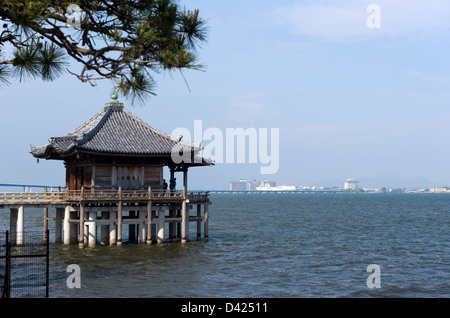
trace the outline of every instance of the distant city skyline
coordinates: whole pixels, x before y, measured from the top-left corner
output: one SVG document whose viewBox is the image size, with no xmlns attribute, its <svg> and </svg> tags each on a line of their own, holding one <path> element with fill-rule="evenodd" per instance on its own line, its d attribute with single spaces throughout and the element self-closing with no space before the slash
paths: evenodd
<svg viewBox="0 0 450 318">
<path fill-rule="evenodd" d="M 242 178 L 234 181 L 230 181 L 228 186 L 220 189 L 229 189 L 232 182 L 244 181 L 248 183 L 255 183 L 260 184 L 268 181 L 272 186 L 279 185 L 302 187 L 314 187 L 318 188 L 323 187 L 331 188 L 334 187 L 346 189 L 346 182 L 349 180 L 353 180 L 357 182 L 357 188 L 406 188 L 433 188 L 446 187 L 450 186 L 446 184 L 439 184 L 423 178 L 417 178 L 408 180 L 402 179 L 392 174 L 383 174 L 373 178 L 364 177 L 358 178 L 347 178 L 342 180 L 334 179 L 323 180 L 322 182 L 316 182 L 308 184 L 302 184 L 301 182 L 293 183 L 278 182 L 273 180 L 259 180 L 246 178 Z"/>
</svg>

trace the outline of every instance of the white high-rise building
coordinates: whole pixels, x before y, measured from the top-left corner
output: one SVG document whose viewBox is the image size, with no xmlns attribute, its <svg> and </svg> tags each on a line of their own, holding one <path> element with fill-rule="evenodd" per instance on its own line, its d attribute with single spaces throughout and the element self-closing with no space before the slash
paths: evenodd
<svg viewBox="0 0 450 318">
<path fill-rule="evenodd" d="M 345 181 L 344 188 L 345 189 L 347 189 L 354 190 L 358 188 L 358 183 L 360 182 L 353 179 L 348 179 Z"/>
</svg>

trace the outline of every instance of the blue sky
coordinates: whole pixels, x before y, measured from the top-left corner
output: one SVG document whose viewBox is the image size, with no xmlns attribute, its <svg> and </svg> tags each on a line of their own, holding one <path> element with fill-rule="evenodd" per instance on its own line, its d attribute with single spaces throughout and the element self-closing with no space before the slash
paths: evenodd
<svg viewBox="0 0 450 318">
<path fill-rule="evenodd" d="M 144 106 L 125 106 L 132 112 L 156 128 L 169 133 L 179 126 L 194 130 L 194 120 L 202 120 L 203 128 L 279 128 L 280 134 L 279 171 L 273 175 L 260 175 L 261 164 L 218 164 L 213 167 L 191 169 L 189 183 L 192 189 L 227 189 L 230 181 L 243 178 L 260 180 L 269 179 L 281 184 L 301 186 L 320 183 L 330 179 L 341 180 L 340 187 L 347 178 L 374 178 L 387 172 L 406 180 L 420 177 L 429 179 L 439 186 L 450 185 L 450 153 L 448 145 L 450 134 L 450 64 L 448 60 L 450 45 L 450 2 L 445 0 L 350 1 L 271 1 L 255 0 L 235 1 L 188 0 L 179 2 L 190 9 L 198 8 L 210 26 L 209 41 L 199 52 L 201 62 L 206 65 L 205 70 L 184 72 L 190 91 L 178 72 L 158 75 L 157 95 Z M 61 162 L 41 161 L 38 165 L 29 153 L 30 145 L 44 145 L 49 137 L 64 135 L 90 118 L 108 102 L 112 85 L 108 82 L 99 82 L 97 88 L 81 83 L 69 73 L 54 82 L 29 81 L 0 88 L 0 183 L 64 184 L 64 168 Z M 366 11 L 368 4 L 376 4 L 380 7 L 381 28 L 368 29 L 366 21 L 370 14 Z"/>
</svg>

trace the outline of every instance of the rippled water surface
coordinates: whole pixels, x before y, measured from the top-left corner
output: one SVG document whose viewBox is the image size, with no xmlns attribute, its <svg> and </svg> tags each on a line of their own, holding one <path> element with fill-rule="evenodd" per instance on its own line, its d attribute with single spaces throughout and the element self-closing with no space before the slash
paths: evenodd
<svg viewBox="0 0 450 318">
<path fill-rule="evenodd" d="M 319 297 L 450 297 L 450 195 L 437 194 L 224 194 L 211 196 L 209 242 L 193 241 L 187 244 L 171 243 L 152 246 L 128 244 L 118 247 L 100 246 L 82 249 L 52 243 L 50 253 L 50 297 Z M 81 271 L 81 289 L 69 289 L 65 283 L 69 275 L 66 271 L 68 264 L 79 264 Z M 381 288 L 368 289 L 366 282 L 369 275 L 366 271 L 368 264 L 378 264 L 381 270 Z M 42 211 L 28 209 L 25 218 L 25 229 L 42 230 Z M 4 208 L 0 213 L 1 219 L 0 228 L 3 232 L 9 224 L 9 212 Z M 195 239 L 196 226 L 191 222 L 190 237 Z"/>
</svg>

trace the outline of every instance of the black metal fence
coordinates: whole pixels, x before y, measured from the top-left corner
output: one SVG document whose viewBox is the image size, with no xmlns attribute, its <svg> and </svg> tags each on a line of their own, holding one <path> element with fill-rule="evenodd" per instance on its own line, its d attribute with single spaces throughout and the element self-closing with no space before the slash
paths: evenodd
<svg viewBox="0 0 450 318">
<path fill-rule="evenodd" d="M 1 298 L 48 298 L 49 292 L 49 242 L 43 242 L 42 233 L 31 232 L 17 233 L 6 231 L 0 238 L 0 292 Z M 47 239 L 49 233 L 47 232 Z"/>
</svg>

